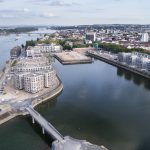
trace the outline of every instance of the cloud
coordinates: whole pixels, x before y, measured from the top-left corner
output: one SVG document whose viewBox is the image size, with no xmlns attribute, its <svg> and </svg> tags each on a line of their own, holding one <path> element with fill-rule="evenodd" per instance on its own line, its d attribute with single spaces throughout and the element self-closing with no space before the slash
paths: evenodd
<svg viewBox="0 0 150 150">
<path fill-rule="evenodd" d="M 50 12 L 46 12 L 39 14 L 40 17 L 49 18 L 56 18 L 60 16 L 57 16 Z"/>
<path fill-rule="evenodd" d="M 25 9 L 15 10 L 8 9 L 2 10 L 0 10 L 0 19 L 6 19 L 4 20 L 8 19 L 6 20 L 11 19 L 16 19 L 20 20 L 18 19 L 29 18 L 34 18 L 32 19 L 39 18 L 48 19 L 52 18 L 56 18 L 60 17 L 55 15 L 51 12 L 47 12 L 49 11 L 43 12 L 35 12 L 31 11 L 27 8 L 23 8 Z"/>
<path fill-rule="evenodd" d="M 33 2 L 40 5 L 43 4 L 45 4 L 50 6 L 54 6 L 63 7 L 61 6 L 67 7 L 80 5 L 78 3 L 74 2 L 65 2 L 62 0 L 32 0 L 32 2 Z"/>
<path fill-rule="evenodd" d="M 49 3 L 50 6 L 75 6 L 80 4 L 74 2 L 68 3 L 63 2 L 65 1 L 59 0 L 55 0 Z"/>
<path fill-rule="evenodd" d="M 16 10 L 12 9 L 8 9 L 0 10 L 0 18 L 7 18 L 5 19 L 10 18 L 16 18 L 25 16 L 30 13 L 30 10 L 27 8 L 23 8 L 25 9 L 20 9 Z"/>
<path fill-rule="evenodd" d="M 24 7 L 23 12 L 29 12 L 31 11 L 27 8 L 25 8 Z"/>
<path fill-rule="evenodd" d="M 16 17 L 12 14 L 0 14 L 0 18 L 11 19 L 11 18 L 15 18 Z"/>
</svg>

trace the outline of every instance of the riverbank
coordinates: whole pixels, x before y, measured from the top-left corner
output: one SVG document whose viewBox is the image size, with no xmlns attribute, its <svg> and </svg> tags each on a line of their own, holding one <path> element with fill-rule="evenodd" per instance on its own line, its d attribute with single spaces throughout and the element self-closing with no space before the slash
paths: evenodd
<svg viewBox="0 0 150 150">
<path fill-rule="evenodd" d="M 136 74 L 148 79 L 150 79 L 150 75 L 145 72 L 143 72 L 135 68 L 133 68 L 125 64 L 120 63 L 117 61 L 109 59 L 106 58 L 96 54 L 95 53 L 87 52 L 87 55 L 95 58 L 105 62 L 114 66 L 124 69 Z"/>
<path fill-rule="evenodd" d="M 63 89 L 63 85 L 60 79 L 58 77 L 59 82 L 58 86 L 53 90 L 38 96 L 38 97 L 32 99 L 31 104 L 30 104 L 33 108 L 39 105 L 40 105 L 40 104 L 52 99 L 53 98 L 57 96 L 61 93 Z M 9 108 L 9 111 L 2 114 L 0 114 L 0 115 L 1 120 L 0 121 L 0 125 L 5 123 L 10 120 L 18 116 L 24 116 L 29 114 L 24 110 L 16 110 L 13 108 Z M 1 116 L 5 116 L 3 117 L 1 117 Z"/>
</svg>

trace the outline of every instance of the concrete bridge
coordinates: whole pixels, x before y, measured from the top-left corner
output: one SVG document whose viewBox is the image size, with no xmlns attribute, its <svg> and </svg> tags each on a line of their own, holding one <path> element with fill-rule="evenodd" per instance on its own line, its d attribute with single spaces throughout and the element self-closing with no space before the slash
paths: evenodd
<svg viewBox="0 0 150 150">
<path fill-rule="evenodd" d="M 64 140 L 64 137 L 51 125 L 53 124 L 51 124 L 46 120 L 36 111 L 30 106 L 31 107 L 27 107 L 26 109 L 31 116 L 32 118 L 32 122 L 34 125 L 35 121 L 39 123 L 41 125 L 43 134 L 45 134 L 45 130 L 54 140 L 56 140 L 60 142 Z"/>
<path fill-rule="evenodd" d="M 74 139 L 70 137 L 63 137 L 51 124 L 47 121 L 36 111 L 30 106 L 26 108 L 26 111 L 31 115 L 32 119 L 32 122 L 34 125 L 35 121 L 39 123 L 41 125 L 43 134 L 45 133 L 45 130 L 54 140 L 54 142 L 52 144 L 52 150 L 109 150 L 104 147 L 105 146 L 100 146 L 94 145 L 84 140 L 80 140 Z"/>
</svg>

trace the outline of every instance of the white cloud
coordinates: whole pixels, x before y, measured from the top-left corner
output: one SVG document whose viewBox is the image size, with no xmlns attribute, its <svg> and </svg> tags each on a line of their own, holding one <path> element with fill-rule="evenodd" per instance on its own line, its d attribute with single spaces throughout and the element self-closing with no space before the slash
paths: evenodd
<svg viewBox="0 0 150 150">
<path fill-rule="evenodd" d="M 42 4 L 43 5 L 56 6 L 62 6 L 66 7 L 69 6 L 67 7 L 72 6 L 76 6 L 80 4 L 72 1 L 73 2 L 65 2 L 65 0 L 32 0 L 32 2 L 40 5 Z"/>
<path fill-rule="evenodd" d="M 14 18 L 16 17 L 12 14 L 0 14 L 0 18 L 4 18 L 9 19 Z"/>
<path fill-rule="evenodd" d="M 75 6 L 80 4 L 73 2 L 68 3 L 70 2 L 65 2 L 61 0 L 55 0 L 49 3 L 50 6 Z"/>
<path fill-rule="evenodd" d="M 39 16 L 47 18 L 50 18 L 59 17 L 50 12 L 45 12 L 39 15 Z"/>
<path fill-rule="evenodd" d="M 23 11 L 25 12 L 29 12 L 31 11 L 27 8 L 24 8 Z"/>
</svg>

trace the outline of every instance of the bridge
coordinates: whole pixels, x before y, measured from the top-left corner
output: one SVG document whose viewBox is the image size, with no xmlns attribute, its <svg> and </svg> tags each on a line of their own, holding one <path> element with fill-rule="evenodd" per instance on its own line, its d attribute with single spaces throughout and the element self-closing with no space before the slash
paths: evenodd
<svg viewBox="0 0 150 150">
<path fill-rule="evenodd" d="M 85 141 L 86 140 L 80 140 L 74 139 L 70 137 L 63 137 L 50 123 L 46 120 L 36 111 L 30 106 L 25 108 L 27 112 L 31 115 L 32 119 L 32 122 L 34 125 L 35 121 L 39 123 L 41 125 L 43 134 L 45 134 L 45 131 L 53 138 L 54 142 L 52 144 L 52 150 L 86 150 L 84 149 L 89 150 L 109 150 L 104 147 L 105 146 L 100 146 L 94 145 L 90 143 Z"/>
<path fill-rule="evenodd" d="M 60 142 L 64 140 L 64 137 L 54 128 L 52 124 L 51 124 L 46 120 L 36 111 L 30 106 L 26 108 L 26 109 L 31 116 L 32 118 L 32 122 L 34 125 L 35 121 L 39 123 L 41 125 L 43 134 L 45 134 L 45 131 L 54 139 L 52 140 L 56 140 Z"/>
</svg>

